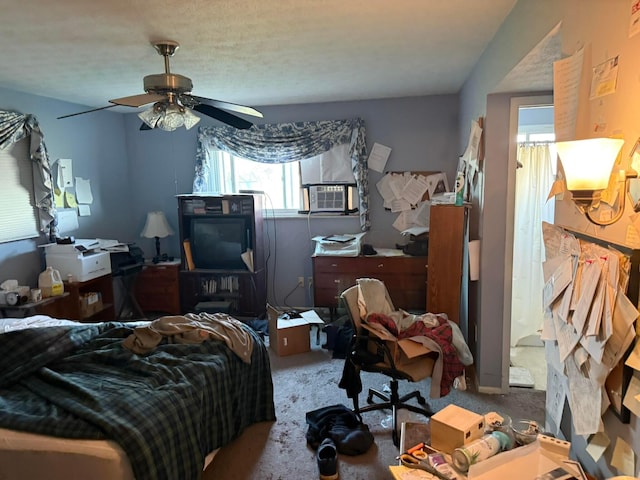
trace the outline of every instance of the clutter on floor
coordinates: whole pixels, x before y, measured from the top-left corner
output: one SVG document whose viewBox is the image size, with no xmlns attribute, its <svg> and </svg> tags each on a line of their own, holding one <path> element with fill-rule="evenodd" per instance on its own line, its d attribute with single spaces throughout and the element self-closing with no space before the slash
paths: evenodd
<svg viewBox="0 0 640 480">
<path fill-rule="evenodd" d="M 588 480 L 587 476 L 578 462 L 569 459 L 570 443 L 546 434 L 535 421 L 524 419 L 513 420 L 508 416 L 494 411 L 481 415 L 453 405 L 448 405 L 432 416 L 428 422 L 402 422 L 399 462 L 389 468 L 395 480 L 406 480 L 416 478 L 415 470 L 420 469 L 430 474 L 418 478 L 436 478 L 446 480 L 487 480 L 499 478 L 517 478 L 521 480 L 538 480 L 542 478 Z"/>
</svg>

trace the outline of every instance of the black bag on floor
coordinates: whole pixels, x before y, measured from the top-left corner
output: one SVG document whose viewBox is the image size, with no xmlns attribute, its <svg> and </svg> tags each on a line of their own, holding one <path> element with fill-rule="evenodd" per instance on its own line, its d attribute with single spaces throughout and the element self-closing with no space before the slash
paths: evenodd
<svg viewBox="0 0 640 480">
<path fill-rule="evenodd" d="M 306 421 L 309 426 L 306 436 L 308 444 L 316 451 L 324 438 L 331 438 L 334 442 L 339 453 L 352 456 L 366 453 L 374 442 L 374 438 L 367 425 L 362 422 L 360 417 L 341 403 L 306 413 Z"/>
</svg>

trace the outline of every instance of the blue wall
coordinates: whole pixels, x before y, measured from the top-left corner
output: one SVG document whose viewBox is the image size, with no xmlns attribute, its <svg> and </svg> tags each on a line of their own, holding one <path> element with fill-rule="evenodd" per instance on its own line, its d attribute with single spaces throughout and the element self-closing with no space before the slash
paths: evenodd
<svg viewBox="0 0 640 480">
<path fill-rule="evenodd" d="M 368 149 L 376 142 L 389 146 L 393 149 L 387 165 L 387 170 L 445 170 L 452 187 L 459 153 L 457 146 L 458 132 L 458 96 L 451 95 L 348 102 L 260 107 L 266 123 L 339 119 L 361 117 L 366 123 Z M 191 192 L 197 136 L 197 126 L 189 131 L 182 129 L 173 132 L 155 131 L 139 131 L 140 121 L 135 114 L 127 114 L 125 119 L 128 150 L 133 185 L 131 210 L 136 233 L 143 228 L 146 211 L 158 209 L 164 210 L 171 225 L 177 228 L 177 204 L 173 195 Z M 353 218 L 337 218 L 303 217 L 272 220 L 268 214 L 267 229 L 271 243 L 271 255 L 268 267 L 269 301 L 275 305 L 307 306 L 313 305 L 309 290 L 296 289 L 298 276 L 312 276 L 311 259 L 314 247 L 311 237 L 336 233 L 359 232 L 359 221 Z M 372 228 L 363 241 L 379 247 L 393 247 L 397 243 L 406 243 L 400 234 L 391 226 L 397 215 L 382 209 L 382 199 L 374 186 L 383 175 L 370 170 L 369 177 Z M 174 236 L 162 240 L 169 254 L 180 256 L 179 238 Z M 136 239 L 146 252 L 153 251 L 152 240 Z M 204 118 L 198 125 L 214 125 L 216 121 Z"/>
<path fill-rule="evenodd" d="M 132 228 L 132 220 L 129 209 L 132 185 L 125 143 L 125 126 L 122 114 L 103 112 L 56 121 L 58 116 L 87 108 L 39 96 L 25 94 L 0 88 L 0 109 L 34 115 L 38 119 L 50 159 L 69 158 L 73 159 L 73 175 L 91 180 L 94 202 L 91 206 L 92 215 L 79 218 L 79 229 L 72 234 L 79 238 L 110 238 L 127 236 Z M 10 278 L 19 280 L 20 284 L 34 286 L 37 282 L 37 276 L 43 267 L 42 249 L 36 247 L 48 241 L 42 234 L 39 238 L 0 244 L 0 282 Z"/>
<path fill-rule="evenodd" d="M 45 98 L 0 89 L 0 108 L 34 114 L 40 122 L 51 159 L 73 158 L 75 175 L 92 180 L 94 199 L 91 217 L 80 217 L 80 229 L 72 234 L 79 238 L 114 238 L 124 242 L 136 242 L 149 257 L 154 253 L 154 241 L 140 237 L 147 211 L 163 210 L 176 232 L 178 227 L 176 194 L 191 192 L 195 161 L 197 126 L 189 131 L 182 129 L 172 132 L 139 130 L 140 122 L 135 113 L 122 114 L 106 110 L 60 120 L 57 116 L 87 109 L 80 106 Z M 418 170 L 445 171 L 452 186 L 458 159 L 458 95 L 260 107 L 266 123 L 336 119 L 362 117 L 366 123 L 368 149 L 377 141 L 393 149 L 386 167 L 391 171 Z M 307 217 L 274 219 L 267 213 L 267 230 L 270 243 L 269 280 L 269 302 L 279 305 L 312 306 L 312 298 L 308 289 L 296 289 L 298 276 L 311 276 L 312 236 L 334 233 L 359 232 L 358 219 Z M 43 237 L 37 241 L 30 240 L 0 244 L 0 279 L 17 278 L 21 283 L 33 285 L 42 266 L 41 252 L 35 246 L 46 242 Z M 377 247 L 392 247 L 405 241 L 392 225 L 397 215 L 384 210 L 375 185 L 383 175 L 371 170 L 369 176 L 372 229 L 363 240 Z M 162 251 L 174 256 L 181 256 L 178 236 L 161 239 Z M 216 121 L 206 118 L 199 125 L 214 125 Z"/>
</svg>

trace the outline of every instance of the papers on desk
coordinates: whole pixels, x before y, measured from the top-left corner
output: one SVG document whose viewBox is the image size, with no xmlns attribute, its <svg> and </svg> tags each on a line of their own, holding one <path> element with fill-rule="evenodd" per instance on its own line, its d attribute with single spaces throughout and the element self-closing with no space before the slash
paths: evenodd
<svg viewBox="0 0 640 480">
<path fill-rule="evenodd" d="M 358 256 L 360 253 L 360 244 L 361 240 L 366 233 L 357 233 L 346 235 L 317 236 L 312 238 L 316 245 L 314 255 L 317 256 L 327 255 L 332 256 Z"/>
<path fill-rule="evenodd" d="M 547 340 L 545 347 L 546 359 L 556 380 L 547 383 L 547 408 L 557 429 L 561 413 L 557 413 L 567 397 L 571 410 L 574 432 L 580 435 L 594 435 L 601 429 L 602 416 L 610 401 L 605 389 L 605 382 L 612 369 L 617 366 L 635 338 L 633 323 L 638 316 L 638 311 L 625 294 L 629 278 L 630 258 L 610 247 L 606 248 L 590 242 L 579 240 L 562 229 L 547 223 L 543 223 L 546 258 L 543 267 L 545 285 L 543 291 L 545 318 L 542 338 Z M 629 398 L 626 403 L 640 412 L 640 407 Z"/>
<path fill-rule="evenodd" d="M 99 239 L 95 239 L 98 243 L 100 250 L 111 252 L 129 252 L 129 248 L 128 244 L 120 242 L 116 240 L 106 239 Z"/>
</svg>

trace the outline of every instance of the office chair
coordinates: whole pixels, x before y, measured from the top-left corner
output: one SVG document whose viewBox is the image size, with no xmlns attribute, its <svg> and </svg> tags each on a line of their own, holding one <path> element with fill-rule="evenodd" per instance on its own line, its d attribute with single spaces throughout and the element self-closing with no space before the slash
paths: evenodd
<svg viewBox="0 0 640 480">
<path fill-rule="evenodd" d="M 431 376 L 438 353 L 434 352 L 410 359 L 403 354 L 399 346 L 372 335 L 370 330 L 364 328 L 358 303 L 359 286 L 355 285 L 342 292 L 340 299 L 346 309 L 354 330 L 354 335 L 352 345 L 345 361 L 351 362 L 358 376 L 360 371 L 380 373 L 390 377 L 390 393 L 386 394 L 375 389 L 369 389 L 367 397 L 368 406 L 360 407 L 357 393 L 348 395 L 353 397 L 354 412 L 358 414 L 370 411 L 388 409 L 392 410 L 392 437 L 395 445 L 399 446 L 399 438 L 397 426 L 397 415 L 399 409 L 405 409 L 429 417 L 433 414 L 422 394 L 417 390 L 402 396 L 398 392 L 399 380 L 406 380 L 410 382 L 416 382 Z M 393 311 L 394 308 L 385 285 L 386 298 Z M 415 398 L 420 406 L 406 403 Z M 377 403 L 373 401 L 374 397 L 383 401 Z"/>
</svg>

